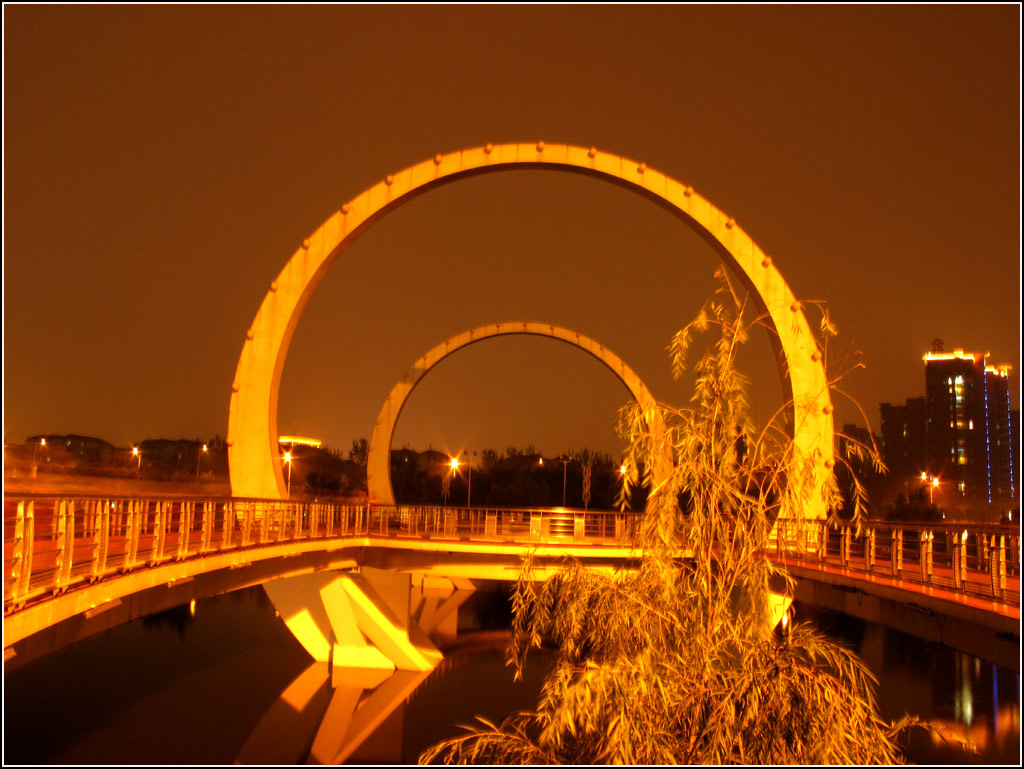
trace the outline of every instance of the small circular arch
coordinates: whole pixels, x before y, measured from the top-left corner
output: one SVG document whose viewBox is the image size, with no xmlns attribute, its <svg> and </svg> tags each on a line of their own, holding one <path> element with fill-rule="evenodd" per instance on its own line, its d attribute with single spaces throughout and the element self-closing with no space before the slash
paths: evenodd
<svg viewBox="0 0 1024 769">
<path fill-rule="evenodd" d="M 533 322 L 505 322 L 485 325 L 453 336 L 433 348 L 416 361 L 392 389 L 379 412 L 370 441 L 367 463 L 367 484 L 368 498 L 378 504 L 395 505 L 390 474 L 390 448 L 397 421 L 408 398 L 424 376 L 442 360 L 458 350 L 482 340 L 508 335 L 532 335 L 561 340 L 590 354 L 611 370 L 626 387 L 634 399 L 643 409 L 649 428 L 653 435 L 659 435 L 663 426 L 661 415 L 649 390 L 636 373 L 612 351 L 590 338 L 577 332 L 553 325 Z M 663 458 L 652 470 L 652 485 L 656 486 L 667 477 L 670 459 Z"/>
</svg>

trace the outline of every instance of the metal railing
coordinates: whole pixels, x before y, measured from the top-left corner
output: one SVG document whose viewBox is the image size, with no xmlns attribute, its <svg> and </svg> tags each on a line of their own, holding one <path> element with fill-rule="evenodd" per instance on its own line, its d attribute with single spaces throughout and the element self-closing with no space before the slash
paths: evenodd
<svg viewBox="0 0 1024 769">
<path fill-rule="evenodd" d="M 356 537 L 536 544 L 631 545 L 635 538 L 640 514 L 556 509 L 504 509 L 415 506 L 388 507 L 332 503 L 213 498 L 182 499 L 96 496 L 4 495 L 4 615 L 70 590 L 139 569 L 221 553 L 293 543 Z M 768 555 L 794 561 L 841 568 L 954 590 L 1019 607 L 1020 535 L 1016 527 L 975 525 L 927 526 L 871 523 L 858 535 L 851 527 L 829 528 L 821 522 L 779 521 Z"/>
<path fill-rule="evenodd" d="M 395 507 L 245 499 L 182 499 L 86 496 L 12 495 L 4 499 L 4 615 L 68 590 L 139 569 L 231 551 L 315 540 L 369 537 L 486 541 L 531 544 L 629 545 L 634 539 L 637 513 L 588 512 L 559 509 L 505 509 L 404 506 Z"/>
<path fill-rule="evenodd" d="M 774 555 L 794 563 L 807 562 L 820 566 L 832 566 L 856 573 L 884 577 L 923 586 L 933 587 L 1020 607 L 1021 536 L 1019 527 L 993 524 L 868 522 L 859 528 L 845 523 L 832 527 L 816 522 L 778 521 L 776 535 L 777 549 Z M 783 553 L 784 543 L 791 545 L 795 541 L 803 543 L 803 547 L 790 547 Z"/>
</svg>

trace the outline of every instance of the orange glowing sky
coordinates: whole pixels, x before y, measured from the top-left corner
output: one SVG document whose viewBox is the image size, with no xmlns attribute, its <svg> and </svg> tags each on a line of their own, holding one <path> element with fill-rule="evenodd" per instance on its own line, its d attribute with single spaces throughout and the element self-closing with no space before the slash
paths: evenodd
<svg viewBox="0 0 1024 769">
<path fill-rule="evenodd" d="M 4 6 L 4 437 L 8 442 L 47 432 L 92 434 L 122 446 L 147 438 L 226 435 L 230 387 L 245 333 L 270 283 L 298 245 L 339 206 L 386 175 L 442 152 L 493 143 L 542 140 L 592 146 L 646 163 L 693 187 L 736 220 L 773 259 L 799 298 L 828 301 L 845 349 L 863 350 L 866 367 L 846 384 L 878 428 L 878 403 L 924 394 L 923 355 L 934 337 L 1010 365 L 1014 407 L 1020 407 L 1020 8 L 1009 4 L 982 6 L 190 6 Z M 641 376 L 657 398 L 682 405 L 688 392 L 671 381 L 665 346 L 711 290 L 717 259 L 706 244 L 669 214 L 617 187 L 570 175 L 514 172 L 458 182 L 415 199 L 374 226 L 337 262 L 303 314 L 284 369 L 278 425 L 281 433 L 313 436 L 341 449 L 369 433 L 390 387 L 419 356 L 449 336 L 485 323 L 524 318 L 572 328 L 608 346 Z M 394 444 L 455 450 L 533 444 L 550 455 L 583 446 L 618 453 L 610 425 L 627 392 L 596 360 L 566 345 L 540 338 L 502 338 L 472 346 L 439 364 L 408 400 Z M 781 395 L 767 341 L 761 336 L 747 357 L 763 414 Z M 838 419 L 863 421 L 839 402 Z"/>
</svg>

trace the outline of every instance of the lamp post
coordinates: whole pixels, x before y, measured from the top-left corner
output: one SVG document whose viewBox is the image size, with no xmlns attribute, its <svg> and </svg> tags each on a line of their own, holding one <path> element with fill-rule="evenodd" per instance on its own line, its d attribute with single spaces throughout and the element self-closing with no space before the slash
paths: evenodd
<svg viewBox="0 0 1024 769">
<path fill-rule="evenodd" d="M 562 507 L 566 507 L 566 490 L 567 468 L 567 464 L 574 459 L 570 456 L 564 456 L 557 459 L 563 463 L 563 502 Z"/>
<path fill-rule="evenodd" d="M 621 464 L 618 471 L 620 476 L 620 485 L 622 489 L 623 498 L 625 505 L 623 510 L 630 508 L 630 498 L 631 496 L 629 487 L 624 482 L 627 471 L 627 468 L 625 464 Z"/>
<path fill-rule="evenodd" d="M 290 499 L 291 471 L 292 473 L 292 455 L 290 451 L 286 451 L 284 455 L 284 460 L 288 467 L 287 494 Z"/>
<path fill-rule="evenodd" d="M 39 443 L 34 445 L 33 456 L 32 477 L 35 478 L 37 474 L 37 453 L 40 446 L 45 448 L 46 444 L 45 438 L 41 438 Z"/>
<path fill-rule="evenodd" d="M 936 476 L 931 476 L 926 472 L 922 472 L 921 477 L 922 482 L 928 485 L 929 489 L 929 498 L 930 504 L 934 505 L 934 491 L 939 485 L 939 478 Z"/>
<path fill-rule="evenodd" d="M 136 476 L 138 480 L 141 468 L 141 454 L 137 446 L 133 446 L 132 451 L 132 456 L 137 459 L 137 471 Z"/>
<path fill-rule="evenodd" d="M 201 459 L 204 453 L 208 452 L 208 448 L 206 444 L 202 444 L 201 450 L 197 452 L 197 460 L 196 481 L 197 485 L 199 482 L 199 474 Z"/>
<path fill-rule="evenodd" d="M 471 483 L 472 465 L 467 462 L 466 465 L 468 469 L 467 494 L 467 507 L 471 507 Z M 460 463 L 457 457 L 453 457 L 450 462 L 450 465 L 454 475 L 458 470 Z"/>
</svg>

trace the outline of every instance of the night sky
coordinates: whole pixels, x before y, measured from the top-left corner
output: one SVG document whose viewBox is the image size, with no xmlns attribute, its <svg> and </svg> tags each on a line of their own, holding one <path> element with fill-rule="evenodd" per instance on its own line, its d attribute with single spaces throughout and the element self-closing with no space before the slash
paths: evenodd
<svg viewBox="0 0 1024 769">
<path fill-rule="evenodd" d="M 642 162 L 683 182 L 731 216 L 774 260 L 798 298 L 826 301 L 842 335 L 833 355 L 861 351 L 865 367 L 845 383 L 878 430 L 878 404 L 924 394 L 923 356 L 934 338 L 1012 365 L 1013 406 L 1020 408 L 1020 8 L 1007 6 L 492 6 L 138 7 L 4 6 L 4 439 L 17 442 L 37 433 L 80 433 L 126 446 L 143 439 L 226 436 L 231 382 L 248 327 L 272 281 L 301 242 L 344 203 L 389 174 L 441 153 L 492 143 L 545 141 L 590 146 Z M 447 337 L 486 323 L 526 319 L 570 327 L 608 346 L 638 373 L 658 399 L 683 406 L 688 387 L 672 381 L 665 347 L 713 289 L 717 257 L 685 224 L 626 190 L 578 175 L 517 171 L 459 181 L 414 199 L 376 224 L 337 261 L 302 315 L 284 369 L 278 423 L 280 433 L 313 436 L 346 451 L 353 438 L 370 437 L 376 415 L 393 384 L 418 357 Z M 621 445 L 610 427 L 628 392 L 598 361 L 567 345 L 548 339 L 516 337 L 481 342 L 448 358 L 429 374 L 406 404 L 393 445 L 454 451 L 532 445 L 550 455 L 586 447 L 617 454 Z M 776 407 L 782 394 L 766 335 L 758 334 L 745 357 L 761 417 Z M 853 408 L 837 400 L 837 421 L 864 421 Z"/>
</svg>

